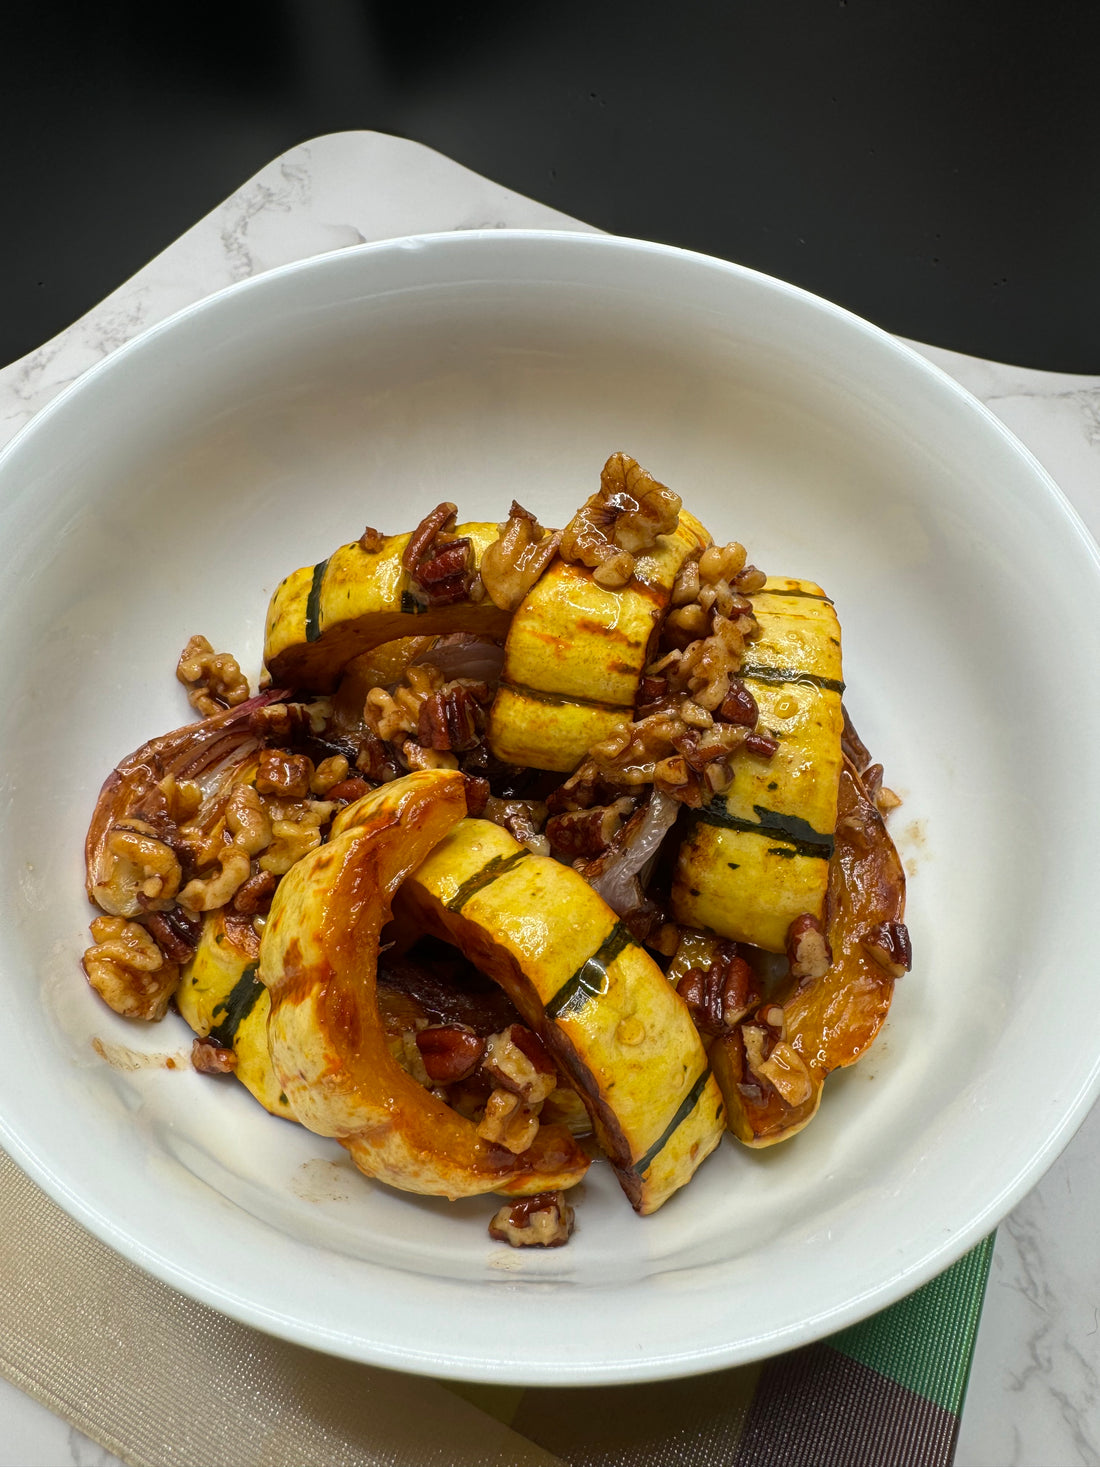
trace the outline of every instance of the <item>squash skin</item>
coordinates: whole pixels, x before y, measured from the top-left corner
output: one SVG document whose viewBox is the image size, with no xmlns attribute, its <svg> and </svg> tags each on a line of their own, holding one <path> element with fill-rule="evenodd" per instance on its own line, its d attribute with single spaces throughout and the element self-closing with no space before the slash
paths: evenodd
<svg viewBox="0 0 1100 1467">
<path fill-rule="evenodd" d="M 843 729 L 840 629 L 833 607 L 815 582 L 770 577 L 763 590 L 751 596 L 762 635 L 747 646 L 741 677 L 758 704 L 761 728 L 775 732 L 780 745 L 772 760 L 738 757 L 732 788 L 698 813 L 681 845 L 672 890 L 672 910 L 676 921 L 775 952 L 784 952 L 789 923 L 804 913 L 823 919 L 835 827 Z M 772 821 L 778 827 L 760 834 L 752 827 Z M 793 677 L 772 682 L 772 675 L 786 671 Z M 731 828 L 731 821 L 751 828 Z"/>
<path fill-rule="evenodd" d="M 197 1035 L 204 1038 L 212 1033 L 238 1055 L 234 1075 L 270 1114 L 292 1119 L 288 1100 L 274 1073 L 266 1036 L 271 997 L 258 980 L 258 957 L 235 941 L 225 922 L 224 908 L 207 913 L 196 952 L 183 968 L 175 998 L 180 1013 Z M 246 1010 L 237 1022 L 233 1022 L 240 1007 Z"/>
<path fill-rule="evenodd" d="M 725 1121 L 723 1102 L 689 1013 L 648 953 L 629 939 L 615 915 L 577 872 L 549 858 L 531 855 L 503 829 L 483 820 L 469 819 L 454 827 L 402 886 L 397 905 L 402 919 L 456 944 L 479 968 L 500 983 L 528 1025 L 537 1031 L 589 1109 L 596 1133 L 636 1211 L 651 1214 L 685 1183 L 721 1139 Z"/>
<path fill-rule="evenodd" d="M 653 550 L 637 555 L 635 577 L 619 591 L 598 585 L 590 568 L 555 559 L 527 594 L 514 614 L 507 638 L 501 681 L 490 716 L 489 742 L 495 756 L 507 762 L 566 773 L 573 770 L 594 743 L 607 736 L 620 722 L 631 720 L 643 670 L 649 658 L 651 644 L 669 604 L 675 578 L 685 561 L 711 544 L 710 534 L 689 512 L 681 511 L 676 532 L 659 538 Z"/>
<path fill-rule="evenodd" d="M 710 1060 L 726 1101 L 730 1130 L 748 1146 L 763 1147 L 788 1139 L 804 1127 L 817 1112 L 825 1079 L 831 1071 L 856 1063 L 872 1044 L 888 1015 L 895 979 L 862 947 L 862 935 L 879 923 L 904 919 L 906 875 L 882 817 L 847 759 L 840 777 L 836 843 L 829 871 L 827 934 L 834 959 L 824 977 L 789 984 L 786 996 L 775 999 L 783 1009 L 785 1037 L 807 1067 L 813 1091 L 802 1106 L 790 1106 L 773 1090 L 753 1084 L 746 1090 L 741 1032 L 717 1038 L 710 1047 Z"/>
<path fill-rule="evenodd" d="M 382 644 L 408 637 L 467 632 L 492 638 L 503 638 L 511 620 L 510 613 L 498 609 L 487 596 L 480 602 L 463 601 L 447 606 L 423 609 L 411 597 L 409 576 L 400 563 L 412 532 L 386 537 L 378 552 L 366 552 L 358 541 L 341 546 L 325 561 L 293 571 L 275 590 L 267 612 L 264 661 L 273 682 L 318 693 L 333 692 L 347 663 Z M 475 564 L 500 534 L 495 523 L 472 522 L 458 526 L 453 536 L 470 538 Z"/>
<path fill-rule="evenodd" d="M 589 1161 L 565 1128 L 541 1125 L 532 1146 L 519 1157 L 478 1138 L 474 1125 L 418 1084 L 392 1057 L 379 1015 L 376 992 L 378 942 L 394 892 L 426 855 L 465 814 L 465 777 L 452 770 L 417 772 L 373 791 L 342 812 L 328 843 L 307 854 L 282 878 L 262 937 L 259 976 L 271 995 L 268 1039 L 273 1067 L 295 1118 L 312 1131 L 341 1140 L 362 1172 L 404 1190 L 456 1198 L 495 1191 L 518 1196 L 568 1187 L 583 1178 Z"/>
</svg>

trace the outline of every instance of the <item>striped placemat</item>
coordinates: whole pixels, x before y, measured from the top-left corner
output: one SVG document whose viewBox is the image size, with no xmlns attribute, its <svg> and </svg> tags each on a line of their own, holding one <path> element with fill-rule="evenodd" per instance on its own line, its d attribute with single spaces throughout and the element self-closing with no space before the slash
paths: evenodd
<svg viewBox="0 0 1100 1467">
<path fill-rule="evenodd" d="M 544 1390 L 449 1386 L 516 1432 L 574 1467 L 950 1467 L 993 1248 L 992 1235 L 937 1279 L 887 1310 L 826 1340 L 759 1364 L 672 1382 L 631 1387 Z"/>
</svg>

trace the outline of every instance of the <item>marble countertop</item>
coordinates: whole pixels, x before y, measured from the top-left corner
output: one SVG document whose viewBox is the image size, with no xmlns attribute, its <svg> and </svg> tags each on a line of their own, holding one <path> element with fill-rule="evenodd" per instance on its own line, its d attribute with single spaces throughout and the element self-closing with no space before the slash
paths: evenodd
<svg viewBox="0 0 1100 1467">
<path fill-rule="evenodd" d="M 225 285 L 287 262 L 359 243 L 411 233 L 477 228 L 531 227 L 585 230 L 588 226 L 502 188 L 416 143 L 371 133 L 332 134 L 301 145 L 273 162 L 80 321 L 42 347 L 0 372 L 0 445 L 7 441 L 36 411 L 95 362 L 153 323 Z M 1100 1215 L 1100 1113 L 1097 1109 L 1039 1185 L 1000 1226 L 956 1455 L 956 1467 L 1069 1467 L 1100 1462 L 1100 1248 L 1096 1246 L 1095 1218 Z M 991 407 L 1050 471 L 1095 536 L 1100 537 L 1100 378 L 1041 372 L 979 360 L 918 343 L 911 343 Z M 116 1459 L 0 1378 L 0 1467 L 115 1467 Z"/>
</svg>

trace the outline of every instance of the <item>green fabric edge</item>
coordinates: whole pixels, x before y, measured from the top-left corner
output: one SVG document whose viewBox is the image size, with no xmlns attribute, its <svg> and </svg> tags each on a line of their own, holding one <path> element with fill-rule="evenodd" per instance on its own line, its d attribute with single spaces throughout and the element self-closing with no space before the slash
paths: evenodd
<svg viewBox="0 0 1100 1467">
<path fill-rule="evenodd" d="M 995 1240 L 994 1233 L 942 1274 L 906 1298 L 861 1323 L 839 1332 L 824 1341 L 832 1348 L 873 1369 L 956 1415 L 960 1413 L 967 1385 Z"/>
</svg>

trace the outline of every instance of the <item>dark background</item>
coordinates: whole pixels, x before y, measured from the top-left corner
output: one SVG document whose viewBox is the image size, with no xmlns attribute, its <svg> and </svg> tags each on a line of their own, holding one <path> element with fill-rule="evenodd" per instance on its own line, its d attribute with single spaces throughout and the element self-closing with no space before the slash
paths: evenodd
<svg viewBox="0 0 1100 1467">
<path fill-rule="evenodd" d="M 7 216 L 0 234 L 0 362 L 14 360 L 69 324 L 273 157 L 312 135 L 368 127 L 420 140 L 500 182 L 606 229 L 705 250 L 796 281 L 905 336 L 1026 365 L 1100 373 L 1100 7 L 1094 3 L 991 4 L 983 0 L 665 0 L 483 0 L 479 5 L 419 0 L 287 0 L 217 5 L 61 4 L 6 6 L 0 42 Z"/>
</svg>

